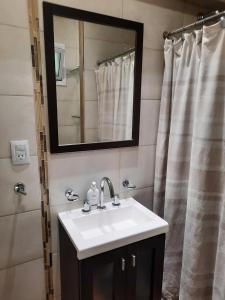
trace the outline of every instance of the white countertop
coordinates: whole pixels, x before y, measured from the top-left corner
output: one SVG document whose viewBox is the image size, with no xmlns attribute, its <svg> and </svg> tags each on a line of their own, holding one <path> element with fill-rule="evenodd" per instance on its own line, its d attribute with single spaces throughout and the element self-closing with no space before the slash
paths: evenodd
<svg viewBox="0 0 225 300">
<path fill-rule="evenodd" d="M 112 206 L 111 202 L 105 203 L 106 209 L 102 211 L 98 210 L 94 210 L 89 213 L 83 213 L 80 208 L 59 213 L 58 217 L 61 223 L 77 251 L 77 256 L 80 260 L 133 243 L 165 233 L 168 231 L 168 223 L 132 198 L 121 200 L 121 205 L 117 207 Z"/>
</svg>

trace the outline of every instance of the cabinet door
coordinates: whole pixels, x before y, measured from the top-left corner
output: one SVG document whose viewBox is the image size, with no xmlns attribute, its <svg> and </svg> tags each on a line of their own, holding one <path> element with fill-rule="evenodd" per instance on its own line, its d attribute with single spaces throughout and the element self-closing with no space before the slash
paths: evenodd
<svg viewBox="0 0 225 300">
<path fill-rule="evenodd" d="M 129 261 L 129 265 L 127 271 L 127 284 L 126 299 L 133 300 L 161 300 L 162 279 L 163 271 L 164 249 L 164 235 L 163 235 L 139 242 L 129 246 L 128 249 L 127 261 Z"/>
<path fill-rule="evenodd" d="M 111 251 L 84 260 L 80 262 L 81 274 L 81 300 L 125 300 L 125 275 L 126 271 L 125 258 L 125 248 L 120 249 Z"/>
</svg>

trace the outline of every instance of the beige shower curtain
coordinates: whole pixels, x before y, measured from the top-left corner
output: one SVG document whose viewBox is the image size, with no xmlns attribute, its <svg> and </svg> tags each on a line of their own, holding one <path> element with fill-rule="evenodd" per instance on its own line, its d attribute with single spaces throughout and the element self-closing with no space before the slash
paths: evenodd
<svg viewBox="0 0 225 300">
<path fill-rule="evenodd" d="M 165 299 L 195 300 L 225 300 L 225 294 L 225 31 L 220 22 L 189 34 L 185 34 L 182 40 L 174 42 L 166 39 L 165 46 L 165 69 L 157 144 L 154 201 L 154 210 L 166 219 L 170 226 L 166 241 L 163 290 Z"/>
</svg>

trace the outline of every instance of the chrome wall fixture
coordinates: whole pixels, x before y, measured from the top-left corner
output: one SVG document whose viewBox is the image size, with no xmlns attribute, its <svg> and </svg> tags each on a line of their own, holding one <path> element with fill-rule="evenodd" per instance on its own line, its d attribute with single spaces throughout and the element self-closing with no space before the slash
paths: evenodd
<svg viewBox="0 0 225 300">
<path fill-rule="evenodd" d="M 200 27 L 209 22 L 214 21 L 220 18 L 222 22 L 222 25 L 225 29 L 225 11 L 221 11 L 221 12 L 217 10 L 211 14 L 206 16 L 202 16 L 202 18 L 199 18 L 198 21 L 195 22 L 191 24 L 178 29 L 174 31 L 170 32 L 165 31 L 163 34 L 163 38 L 166 39 L 166 38 L 170 38 L 175 35 L 186 32 L 187 31 Z"/>
<path fill-rule="evenodd" d="M 19 182 L 14 185 L 14 189 L 15 193 L 22 195 L 24 195 L 24 196 L 28 194 L 26 193 L 25 188 L 25 184 L 21 182 Z"/>
<path fill-rule="evenodd" d="M 119 54 L 106 59 L 101 61 L 97 61 L 97 65 L 100 66 L 102 64 L 108 63 L 111 62 L 120 57 L 123 57 L 130 54 L 135 53 L 135 48 L 132 48 L 124 52 Z"/>
<path fill-rule="evenodd" d="M 129 190 L 134 190 L 136 187 L 136 185 L 132 184 L 131 185 L 128 179 L 125 179 L 122 183 L 123 187 L 127 188 Z"/>
<path fill-rule="evenodd" d="M 79 200 L 79 195 L 75 193 L 75 191 L 71 188 L 70 188 L 65 191 L 65 195 L 68 201 L 70 201 L 70 202 Z"/>
</svg>

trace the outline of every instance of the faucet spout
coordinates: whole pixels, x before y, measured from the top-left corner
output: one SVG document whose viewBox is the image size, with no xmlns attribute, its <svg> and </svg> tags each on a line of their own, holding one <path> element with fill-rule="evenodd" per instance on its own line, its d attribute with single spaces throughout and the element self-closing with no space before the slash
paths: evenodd
<svg viewBox="0 0 225 300">
<path fill-rule="evenodd" d="M 104 177 L 101 179 L 100 186 L 100 202 L 98 206 L 98 209 L 105 209 L 104 200 L 104 188 L 105 182 L 107 183 L 109 190 L 111 199 L 112 198 L 116 197 L 115 196 L 113 185 L 111 181 L 108 177 Z"/>
</svg>

